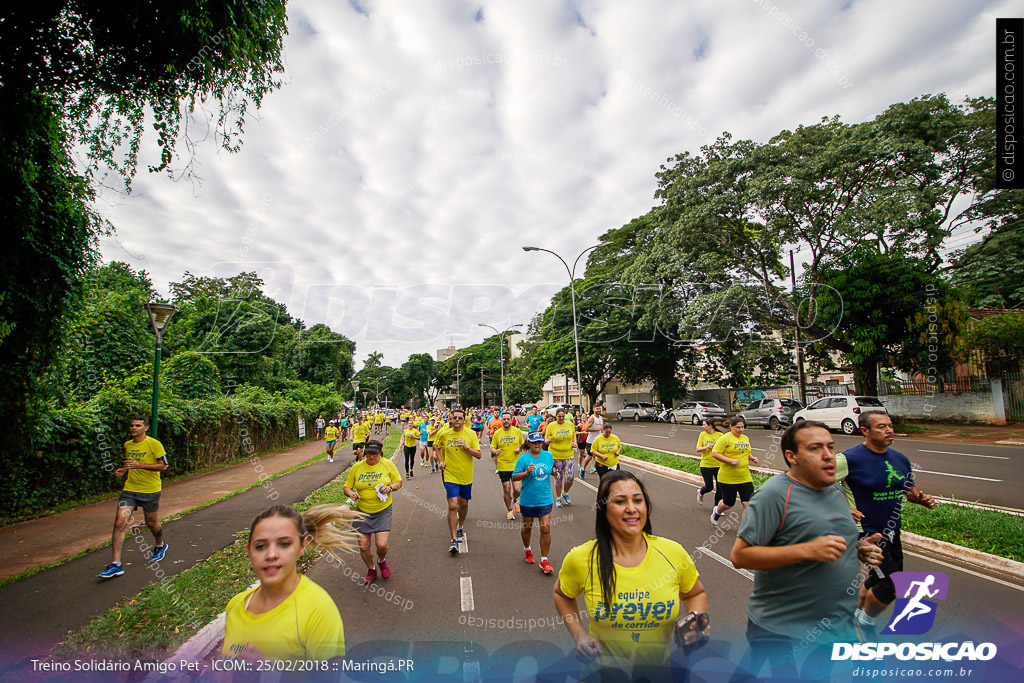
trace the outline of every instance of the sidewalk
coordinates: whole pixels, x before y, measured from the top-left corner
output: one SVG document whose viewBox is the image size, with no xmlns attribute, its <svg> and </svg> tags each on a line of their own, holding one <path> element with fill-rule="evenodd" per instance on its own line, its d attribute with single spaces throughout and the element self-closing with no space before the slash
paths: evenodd
<svg viewBox="0 0 1024 683">
<path fill-rule="evenodd" d="M 70 556 L 109 541 L 111 537 L 117 500 L 114 498 L 49 516 L 0 528 L 0 579 L 10 577 Z M 259 480 L 255 464 L 243 463 L 202 475 L 164 484 L 160 504 L 160 517 L 164 519 L 237 490 Z M 306 461 L 324 450 L 322 441 L 312 441 L 286 450 L 260 457 L 261 473 L 271 476 Z M 144 525 L 141 510 L 133 514 L 132 523 Z M 343 450 L 336 462 L 344 462 L 346 455 Z"/>
<path fill-rule="evenodd" d="M 924 438 L 944 441 L 984 443 L 991 444 L 1014 445 L 1024 444 L 1024 424 L 1019 423 L 1005 426 L 986 425 L 921 423 L 909 422 L 907 424 L 926 429 L 925 433 L 908 434 L 908 438 Z"/>
</svg>

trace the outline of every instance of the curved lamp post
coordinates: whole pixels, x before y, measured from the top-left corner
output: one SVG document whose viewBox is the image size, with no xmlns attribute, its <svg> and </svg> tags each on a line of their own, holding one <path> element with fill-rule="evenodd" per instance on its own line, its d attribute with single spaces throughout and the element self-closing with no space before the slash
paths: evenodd
<svg viewBox="0 0 1024 683">
<path fill-rule="evenodd" d="M 506 406 L 504 383 L 504 369 L 503 360 L 504 338 L 505 333 L 512 329 L 522 326 L 524 324 L 517 324 L 511 325 L 503 331 L 499 332 L 496 328 L 490 325 L 478 323 L 478 326 L 486 327 L 494 331 L 499 337 L 500 342 L 499 353 L 499 358 L 501 373 L 501 404 L 503 408 Z"/>
</svg>

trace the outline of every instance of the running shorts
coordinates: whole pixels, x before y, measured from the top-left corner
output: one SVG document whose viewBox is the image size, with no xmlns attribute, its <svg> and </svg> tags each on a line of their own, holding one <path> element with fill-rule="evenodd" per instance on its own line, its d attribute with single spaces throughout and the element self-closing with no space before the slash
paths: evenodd
<svg viewBox="0 0 1024 683">
<path fill-rule="evenodd" d="M 738 493 L 741 502 L 749 502 L 754 492 L 754 487 L 752 482 L 748 482 L 737 484 L 729 484 L 718 481 L 718 487 L 721 494 L 721 501 L 730 507 L 736 504 L 736 498 Z"/>
<path fill-rule="evenodd" d="M 555 475 L 556 482 L 573 482 L 575 477 L 575 458 L 568 458 L 566 459 L 555 459 L 553 468 Z"/>
<path fill-rule="evenodd" d="M 150 513 L 158 512 L 161 492 L 151 493 L 143 493 L 127 491 L 122 491 L 118 499 L 118 507 L 130 507 L 133 511 L 141 507 L 145 513 Z"/>
</svg>

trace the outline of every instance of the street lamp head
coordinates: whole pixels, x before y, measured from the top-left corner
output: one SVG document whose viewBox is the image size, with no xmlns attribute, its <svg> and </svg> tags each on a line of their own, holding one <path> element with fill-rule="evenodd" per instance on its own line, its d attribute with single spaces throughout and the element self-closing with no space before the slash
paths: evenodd
<svg viewBox="0 0 1024 683">
<path fill-rule="evenodd" d="M 533 251 L 537 251 L 540 249 L 539 248 L 532 246 L 523 246 L 522 249 L 527 252 Z"/>
<path fill-rule="evenodd" d="M 354 392 L 358 392 L 360 384 L 360 382 L 355 380 L 351 381 L 351 385 L 353 388 Z"/>
<path fill-rule="evenodd" d="M 169 324 L 171 318 L 179 309 L 175 306 L 168 303 L 150 302 L 143 305 L 148 313 L 153 331 L 159 339 Z"/>
</svg>

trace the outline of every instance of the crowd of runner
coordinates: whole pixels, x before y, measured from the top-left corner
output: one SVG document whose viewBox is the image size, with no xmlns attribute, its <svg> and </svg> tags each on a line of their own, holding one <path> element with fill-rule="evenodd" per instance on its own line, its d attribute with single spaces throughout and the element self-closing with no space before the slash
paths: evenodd
<svg viewBox="0 0 1024 683">
<path fill-rule="evenodd" d="M 519 519 L 524 561 L 555 578 L 553 604 L 575 642 L 584 673 L 662 671 L 675 652 L 687 653 L 709 640 L 709 596 L 687 551 L 679 543 L 653 533 L 650 496 L 641 481 L 621 467 L 622 443 L 599 403 L 586 415 L 573 415 L 562 408 L 543 416 L 535 407 L 523 416 L 506 409 L 371 410 L 315 419 L 316 437 L 324 439 L 327 463 L 336 462 L 338 444 L 350 439 L 353 459 L 343 489 L 355 506 L 321 505 L 300 515 L 289 506 L 275 505 L 257 516 L 250 529 L 247 551 L 260 585 L 234 597 L 228 605 L 223 655 L 231 658 L 324 659 L 345 655 L 341 615 L 327 592 L 297 571 L 297 559 L 310 542 L 332 553 L 357 549 L 367 569 L 364 584 L 392 576 L 387 561 L 394 492 L 419 469 L 438 476 L 447 498 L 447 553 L 459 555 L 473 491 L 475 464 L 487 443 L 509 520 Z M 731 556 L 734 566 L 754 571 L 754 588 L 747 607 L 747 671 L 757 672 L 766 660 L 776 669 L 796 666 L 795 646 L 824 622 L 830 627 L 820 643 L 876 639 L 880 615 L 897 598 L 891 575 L 904 567 L 899 531 L 903 499 L 933 509 L 936 501 L 916 488 L 908 458 L 890 447 L 894 438 L 891 420 L 883 411 L 859 415 L 863 443 L 837 456 L 831 432 L 821 423 L 803 420 L 785 430 L 780 442 L 787 470 L 768 479 L 755 494 L 749 464 L 756 464 L 742 418 L 730 418 L 724 433 L 709 419 L 695 443 L 704 485 L 697 489 L 697 502 L 714 491 L 713 524 L 740 499 L 742 520 Z M 146 435 L 147 419 L 131 419 L 124 463 L 114 474 L 128 477 L 115 514 L 112 562 L 99 576 L 109 579 L 124 573 L 120 559 L 128 518 L 140 505 L 155 541 L 149 560 L 160 563 L 168 549 L 158 518 L 160 475 L 169 465 L 162 444 Z M 552 507 L 572 506 L 570 495 L 577 471 L 583 479 L 589 466 L 599 476 L 594 539 L 567 551 L 557 571 L 550 560 Z M 384 456 L 382 438 L 395 420 L 401 429 L 401 467 Z M 828 675 L 828 664 L 818 658 L 816 675 Z M 537 529 L 539 562 L 531 545 Z"/>
</svg>

